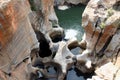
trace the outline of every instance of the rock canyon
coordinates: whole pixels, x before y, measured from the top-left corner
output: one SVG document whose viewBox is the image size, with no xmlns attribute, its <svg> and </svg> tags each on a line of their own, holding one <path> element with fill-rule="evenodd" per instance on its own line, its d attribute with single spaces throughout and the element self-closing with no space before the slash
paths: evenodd
<svg viewBox="0 0 120 80">
<path fill-rule="evenodd" d="M 92 74 L 91 76 L 81 80 L 120 80 L 120 0 L 0 0 L 0 80 L 67 80 L 66 77 L 68 73 L 68 70 L 74 67 L 80 72 L 86 75 Z M 81 41 L 77 40 L 76 36 L 69 39 L 65 39 L 65 32 L 63 28 L 59 25 L 59 19 L 56 14 L 54 7 L 57 6 L 57 7 L 65 5 L 70 6 L 76 6 L 82 4 L 86 6 L 84 11 L 82 15 L 82 21 L 81 23 L 84 30 L 84 34 Z M 71 51 L 76 48 L 80 48 L 79 54 L 75 54 Z M 51 68 L 53 67 L 54 73 L 49 73 Z"/>
</svg>

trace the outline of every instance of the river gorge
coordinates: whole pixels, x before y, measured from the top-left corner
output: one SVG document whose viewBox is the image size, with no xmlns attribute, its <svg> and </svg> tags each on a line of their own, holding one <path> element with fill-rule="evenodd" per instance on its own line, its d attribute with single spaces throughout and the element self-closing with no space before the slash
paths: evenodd
<svg viewBox="0 0 120 80">
<path fill-rule="evenodd" d="M 0 80 L 120 80 L 120 0 L 0 0 Z"/>
</svg>

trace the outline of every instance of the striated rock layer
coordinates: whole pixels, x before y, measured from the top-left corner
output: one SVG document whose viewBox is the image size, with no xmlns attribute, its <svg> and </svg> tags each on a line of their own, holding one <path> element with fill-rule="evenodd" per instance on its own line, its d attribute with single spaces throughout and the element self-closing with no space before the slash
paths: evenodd
<svg viewBox="0 0 120 80">
<path fill-rule="evenodd" d="M 120 1 L 118 0 L 110 0 L 112 1 L 106 0 L 90 0 L 90 1 L 87 6 L 82 16 L 82 26 L 83 26 L 85 30 L 85 35 L 84 33 L 83 39 L 80 43 L 82 46 L 82 44 L 86 44 L 85 48 L 86 48 L 84 52 L 83 50 L 83 55 L 84 57 L 86 54 L 87 57 L 86 61 L 90 61 L 92 62 L 90 63 L 96 66 L 94 67 L 102 67 L 99 69 L 103 69 L 104 72 L 107 72 L 105 73 L 103 73 L 102 70 L 97 69 L 96 74 L 99 76 L 93 76 L 92 80 L 119 80 L 119 77 L 120 75 L 116 74 L 119 72 L 120 64 L 117 62 L 119 62 L 120 44 L 120 28 L 119 30 L 120 24 L 120 9 L 119 11 L 120 5 Z M 113 67 L 117 67 L 115 72 L 112 68 L 110 72 L 109 70 L 110 70 L 107 65 L 108 62 L 112 62 L 113 63 L 109 65 L 112 65 L 111 68 Z M 113 73 L 110 75 L 108 75 L 109 72 Z M 104 65 L 105 63 L 107 67 L 102 66 Z M 86 63 L 86 67 L 87 66 L 91 65 L 90 64 L 88 65 Z M 102 78 L 99 74 L 103 75 Z M 81 58 L 81 56 L 77 59 Z M 88 59 L 89 57 L 89 60 Z"/>
<path fill-rule="evenodd" d="M 0 41 L 1 45 L 0 52 L 0 80 L 19 80 L 28 80 L 28 76 L 26 76 L 26 72 L 29 76 L 29 74 L 27 70 L 28 60 L 30 58 L 30 54 L 33 49 L 38 48 L 38 42 L 35 34 L 30 22 L 28 14 L 29 14 L 30 10 L 29 2 L 26 0 L 0 0 Z"/>
<path fill-rule="evenodd" d="M 0 56 L 0 80 L 2 79 L 3 80 L 27 80 L 37 79 L 41 77 L 43 73 L 44 76 L 45 74 L 45 78 L 50 76 L 48 75 L 47 75 L 43 69 L 39 69 L 35 66 L 32 64 L 36 64 L 34 61 L 38 56 L 41 57 L 46 57 L 51 56 L 52 52 L 50 49 L 51 48 L 53 43 L 52 40 L 53 39 L 57 36 L 59 36 L 61 39 L 64 35 L 64 32 L 62 28 L 58 25 L 58 20 L 54 11 L 53 4 L 54 4 L 53 0 L 9 0 L 4 0 L 0 1 L 0 41 L 1 45 Z M 39 60 L 40 63 L 43 60 Z M 38 40 L 40 43 L 41 44 L 38 44 Z M 31 10 L 30 8 L 31 6 Z M 40 50 L 39 48 L 40 46 Z"/>
</svg>

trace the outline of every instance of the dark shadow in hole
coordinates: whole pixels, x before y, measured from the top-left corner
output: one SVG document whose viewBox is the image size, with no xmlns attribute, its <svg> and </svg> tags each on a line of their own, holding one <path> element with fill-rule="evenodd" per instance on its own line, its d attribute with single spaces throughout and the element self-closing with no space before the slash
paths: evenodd
<svg viewBox="0 0 120 80">
<path fill-rule="evenodd" d="M 71 69 L 69 69 L 65 79 L 63 80 L 73 80 L 74 77 L 74 80 L 86 80 L 88 78 L 92 78 L 93 74 L 94 76 L 94 71 L 91 73 L 83 73 L 73 66 Z"/>
<path fill-rule="evenodd" d="M 59 35 L 55 36 L 53 39 L 52 37 L 52 41 L 56 43 L 57 42 L 62 41 L 62 39 L 63 39 L 61 35 Z"/>
<path fill-rule="evenodd" d="M 39 52 L 39 56 L 43 58 L 43 57 L 47 57 L 51 55 L 52 53 L 49 47 L 49 42 L 51 42 L 47 39 L 46 39 L 44 34 L 39 31 L 34 32 L 36 33 L 38 41 L 40 42 L 39 46 L 40 48 Z"/>
<path fill-rule="evenodd" d="M 76 68 L 73 69 L 76 71 L 77 76 L 83 76 L 85 80 L 88 78 L 93 78 L 91 77 L 95 74 L 94 71 L 90 73 L 83 73 Z"/>
<path fill-rule="evenodd" d="M 63 30 L 63 34 L 61 33 L 60 35 L 59 32 L 57 33 L 54 32 L 50 34 L 50 37 L 54 43 L 56 43 L 63 40 L 65 36 L 64 34 L 65 34 Z"/>
<path fill-rule="evenodd" d="M 120 1 L 118 1 L 113 5 L 113 9 L 119 11 L 120 11 Z"/>
</svg>

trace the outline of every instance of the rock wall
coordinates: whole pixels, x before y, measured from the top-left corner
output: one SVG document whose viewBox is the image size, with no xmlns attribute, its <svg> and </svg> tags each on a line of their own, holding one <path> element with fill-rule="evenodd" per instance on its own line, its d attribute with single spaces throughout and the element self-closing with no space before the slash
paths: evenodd
<svg viewBox="0 0 120 80">
<path fill-rule="evenodd" d="M 52 0 L 8 0 L 1 0 L 0 3 L 0 80 L 24 80 L 31 80 L 40 78 L 41 76 L 37 75 L 42 72 L 43 74 L 44 75 L 48 77 L 44 70 L 39 69 L 33 65 L 31 64 L 35 64 L 34 61 L 34 59 L 36 59 L 36 55 L 43 56 L 41 57 L 51 56 L 50 44 L 52 44 L 52 39 L 50 38 L 54 38 L 59 35 L 61 37 L 63 37 L 64 33 L 63 29 L 58 25 L 58 20 L 54 11 L 53 4 L 54 6 L 54 1 Z"/>
<path fill-rule="evenodd" d="M 50 56 L 51 53 L 50 48 L 50 47 L 53 42 L 52 40 L 56 39 L 57 38 L 62 39 L 64 36 L 64 30 L 59 26 L 58 19 L 54 10 L 54 0 L 29 0 L 30 2 L 32 11 L 31 12 L 29 15 L 29 16 L 32 26 L 34 29 L 37 35 L 37 37 L 40 43 L 42 44 L 40 46 L 41 50 L 40 48 L 40 53 L 45 53 L 41 55 L 42 57 L 49 56 Z M 44 52 L 41 51 L 45 50 L 44 51 Z M 47 50 L 44 49 L 46 48 Z M 47 51 L 48 49 L 48 53 Z"/>
<path fill-rule="evenodd" d="M 44 33 L 46 33 L 50 31 L 54 28 L 60 27 L 58 24 L 58 19 L 54 10 L 54 5 L 53 7 L 54 3 L 54 0 L 29 0 L 31 5 L 32 12 L 30 14 L 30 19 L 33 26 L 33 28 L 37 30 L 37 29 Z M 41 25 L 36 25 L 39 24 Z"/>
<path fill-rule="evenodd" d="M 120 1 L 118 0 L 119 1 L 114 0 L 108 1 L 110 0 L 90 0 L 90 1 L 87 6 L 82 16 L 82 26 L 83 26 L 85 30 L 85 35 L 84 33 L 83 39 L 80 44 L 86 44 L 86 48 L 84 52 L 83 50 L 83 55 L 89 55 L 91 62 L 91 64 L 94 64 L 98 69 L 100 66 L 103 70 L 104 72 L 102 72 L 102 70 L 96 70 L 96 74 L 99 76 L 95 76 L 91 79 L 89 80 L 98 80 L 98 79 L 102 80 L 118 80 L 118 76 L 117 74 L 119 71 L 120 66 L 118 62 L 119 62 L 120 46 L 120 37 L 119 33 L 120 29 L 119 30 L 120 24 L 120 9 L 119 11 L 120 3 L 119 5 Z M 117 67 L 115 72 L 114 71 L 114 70 L 108 68 L 107 69 L 107 63 L 111 62 L 108 66 L 111 65 L 112 65 L 111 68 Z M 111 75 L 108 75 L 109 71 L 110 69 L 111 71 Z M 106 64 L 104 67 L 105 68 L 101 67 L 105 64 Z M 107 73 L 104 73 L 105 71 Z M 105 76 L 100 76 L 103 75 Z M 116 65 L 117 63 L 117 66 Z M 102 75 L 99 75 L 100 74 Z M 117 76 L 117 79 L 116 78 Z"/>
<path fill-rule="evenodd" d="M 0 41 L 1 45 L 0 52 L 0 80 L 19 80 L 28 80 L 28 76 L 26 76 L 26 73 L 31 74 L 28 71 L 27 64 L 28 66 L 28 59 L 30 58 L 30 54 L 32 50 L 38 48 L 39 46 L 39 44 L 34 31 L 31 25 L 28 14 L 29 14 L 30 10 L 30 6 L 28 1 L 26 0 L 0 0 Z"/>
</svg>

